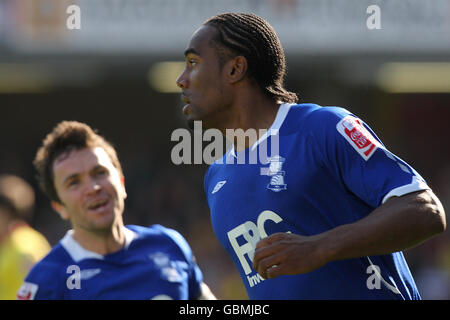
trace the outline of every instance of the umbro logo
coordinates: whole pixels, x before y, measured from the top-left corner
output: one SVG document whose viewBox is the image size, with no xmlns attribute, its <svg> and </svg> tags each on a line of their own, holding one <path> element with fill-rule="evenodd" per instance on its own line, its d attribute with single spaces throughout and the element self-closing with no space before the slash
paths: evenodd
<svg viewBox="0 0 450 320">
<path fill-rule="evenodd" d="M 101 272 L 101 269 L 99 268 L 95 269 L 87 269 L 81 270 L 80 277 L 81 280 L 87 280 L 95 276 Z"/>
<path fill-rule="evenodd" d="M 227 181 L 225 180 L 221 181 L 219 181 L 216 185 L 211 193 L 212 194 L 213 194 L 219 191 L 224 185 Z"/>
</svg>

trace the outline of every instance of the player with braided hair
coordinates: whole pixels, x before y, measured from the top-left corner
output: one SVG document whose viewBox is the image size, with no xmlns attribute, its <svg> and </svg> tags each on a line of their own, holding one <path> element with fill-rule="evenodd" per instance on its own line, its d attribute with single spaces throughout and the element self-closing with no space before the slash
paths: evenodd
<svg viewBox="0 0 450 320">
<path fill-rule="evenodd" d="M 233 139 L 231 147 L 223 157 L 211 165 L 205 175 L 204 185 L 214 232 L 235 263 L 251 299 L 420 299 L 420 295 L 401 250 L 412 247 L 445 230 L 446 226 L 444 209 L 423 178 L 409 165 L 386 148 L 366 123 L 347 110 L 339 107 L 323 107 L 313 104 L 296 104 L 297 96 L 282 87 L 286 69 L 284 53 L 275 31 L 265 20 L 252 14 L 224 13 L 208 19 L 193 35 L 185 52 L 186 66 L 176 83 L 182 89 L 183 111 L 191 125 L 197 119 L 206 128 L 216 128 L 226 135 L 230 132 L 266 129 L 268 134 L 261 134 L 256 141 Z M 246 159 L 266 143 L 270 145 L 278 143 L 277 153 L 253 163 L 235 164 L 235 158 Z"/>
<path fill-rule="evenodd" d="M 218 122 L 224 123 L 218 129 L 241 127 L 232 124 L 233 120 L 233 106 L 241 104 L 234 99 L 247 99 L 247 104 L 251 99 L 258 108 L 258 113 L 266 113 L 273 116 L 276 112 L 279 102 L 297 102 L 297 95 L 284 89 L 283 85 L 286 69 L 284 51 L 276 34 L 272 27 L 258 16 L 251 14 L 238 15 L 229 13 L 217 16 L 207 20 L 194 36 L 191 42 L 191 46 L 185 51 L 187 66 L 184 73 L 178 78 L 177 83 L 181 88 L 187 87 L 195 88 L 198 82 L 199 90 L 183 90 L 183 99 L 187 104 L 184 110 L 191 128 L 194 120 L 201 118 L 207 127 L 217 127 Z M 189 71 L 202 59 L 201 69 L 194 72 L 198 74 L 193 83 L 185 83 L 190 80 L 187 76 Z M 214 76 L 217 69 L 227 78 L 232 87 L 227 86 L 221 79 Z M 212 109 L 212 100 L 219 101 L 219 105 Z M 250 117 L 253 110 L 247 109 Z M 208 82 L 208 87 L 202 84 Z"/>
<path fill-rule="evenodd" d="M 286 65 L 284 51 L 278 38 L 273 28 L 261 18 L 253 14 L 245 14 L 241 15 L 230 13 L 213 17 L 206 21 L 205 25 L 213 26 L 217 29 L 218 33 L 212 41 L 217 43 L 218 48 L 223 47 L 228 48 L 228 55 L 222 58 L 222 62 L 227 58 L 242 55 L 246 57 L 248 64 L 249 74 L 267 94 L 277 100 L 284 102 L 297 102 L 297 95 L 284 89 L 283 82 L 286 71 Z"/>
</svg>

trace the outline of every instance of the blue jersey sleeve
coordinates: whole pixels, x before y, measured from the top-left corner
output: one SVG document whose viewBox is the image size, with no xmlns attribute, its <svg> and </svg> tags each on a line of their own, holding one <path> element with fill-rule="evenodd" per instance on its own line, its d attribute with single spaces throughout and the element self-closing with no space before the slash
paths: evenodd
<svg viewBox="0 0 450 320">
<path fill-rule="evenodd" d="M 188 243 L 184 237 L 178 232 L 172 229 L 164 228 L 164 230 L 169 237 L 173 240 L 183 253 L 184 257 L 185 257 L 189 267 L 189 277 L 188 281 L 189 289 L 189 300 L 197 299 L 201 293 L 201 284 L 203 281 L 203 275 L 198 265 L 197 265 L 195 257 Z"/>
<path fill-rule="evenodd" d="M 27 276 L 24 282 L 17 292 L 17 300 L 60 300 L 64 299 L 64 290 L 60 289 L 61 281 L 61 273 L 58 267 L 50 263 L 44 262 L 37 263 Z"/>
<path fill-rule="evenodd" d="M 392 196 L 400 196 L 415 191 L 428 189 L 426 182 L 412 167 L 388 150 L 367 124 L 360 119 L 343 108 L 333 107 L 325 107 L 314 111 L 311 123 L 317 127 L 311 133 L 314 144 L 323 164 L 330 170 L 337 181 L 366 203 L 374 208 L 379 206 Z"/>
</svg>

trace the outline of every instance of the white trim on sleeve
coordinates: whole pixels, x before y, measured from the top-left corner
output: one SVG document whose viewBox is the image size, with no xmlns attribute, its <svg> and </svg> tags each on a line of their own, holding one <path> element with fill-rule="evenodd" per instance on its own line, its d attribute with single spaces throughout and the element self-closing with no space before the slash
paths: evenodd
<svg viewBox="0 0 450 320">
<path fill-rule="evenodd" d="M 399 187 L 393 189 L 385 195 L 382 201 L 382 205 L 384 203 L 390 198 L 394 196 L 402 196 L 406 194 L 418 191 L 425 190 L 430 190 L 430 187 L 423 181 L 414 176 L 412 180 L 414 180 L 410 184 Z"/>
</svg>

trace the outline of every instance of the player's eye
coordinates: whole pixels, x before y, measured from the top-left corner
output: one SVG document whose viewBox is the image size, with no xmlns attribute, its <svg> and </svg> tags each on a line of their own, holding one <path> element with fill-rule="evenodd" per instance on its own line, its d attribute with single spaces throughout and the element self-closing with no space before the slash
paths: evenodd
<svg viewBox="0 0 450 320">
<path fill-rule="evenodd" d="M 194 66 L 197 64 L 197 60 L 193 58 L 191 58 L 187 60 L 188 64 L 189 65 L 193 67 Z"/>
<path fill-rule="evenodd" d="M 79 183 L 79 180 L 77 179 L 72 179 L 70 180 L 66 183 L 66 185 L 69 189 L 70 188 L 76 187 Z"/>
<path fill-rule="evenodd" d="M 95 175 L 100 176 L 102 176 L 107 175 L 108 171 L 106 169 L 102 168 L 101 168 L 97 170 L 96 169 Z"/>
</svg>

